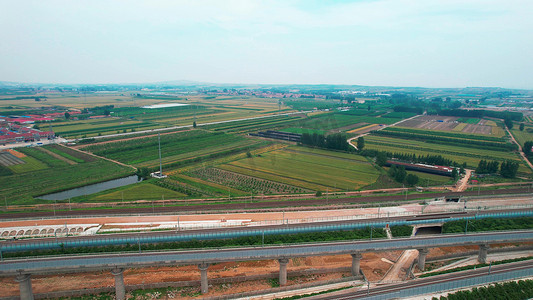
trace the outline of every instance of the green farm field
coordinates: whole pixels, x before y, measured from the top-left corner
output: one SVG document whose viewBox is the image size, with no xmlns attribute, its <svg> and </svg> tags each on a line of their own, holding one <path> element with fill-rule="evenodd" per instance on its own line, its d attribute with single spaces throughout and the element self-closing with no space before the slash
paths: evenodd
<svg viewBox="0 0 533 300">
<path fill-rule="evenodd" d="M 499 151 L 477 149 L 468 147 L 468 144 L 454 146 L 437 144 L 420 141 L 370 135 L 365 137 L 366 144 L 365 149 L 371 149 L 396 153 L 414 153 L 418 155 L 441 155 L 446 158 L 453 160 L 461 164 L 465 162 L 469 168 L 475 169 L 481 159 L 502 161 L 507 159 L 519 161 L 520 163 L 519 172 L 525 174 L 531 174 L 531 170 L 522 162 L 516 153 Z"/>
<path fill-rule="evenodd" d="M 52 166 L 46 165 L 45 162 L 54 160 L 48 158 L 38 162 L 46 166 L 46 168 L 1 177 L 0 184 L 0 196 L 4 196 L 9 204 L 29 204 L 37 202 L 45 203 L 44 200 L 35 200 L 32 198 L 41 195 L 56 192 L 72 188 L 126 176 L 133 173 L 132 169 L 104 160 L 98 160 L 91 162 L 87 162 L 74 165 Z M 40 158 L 44 157 L 39 154 Z M 30 155 L 30 152 L 25 153 Z"/>
<path fill-rule="evenodd" d="M 146 182 L 141 182 L 136 184 L 128 185 L 127 187 L 115 189 L 111 192 L 105 191 L 91 197 L 88 197 L 88 200 L 93 202 L 108 201 L 118 201 L 125 200 L 123 201 L 138 200 L 151 200 L 172 199 L 183 198 L 188 195 L 174 191 Z M 86 195 L 81 197 L 87 197 Z"/>
<path fill-rule="evenodd" d="M 361 116 L 357 115 L 353 115 L 346 113 L 329 113 L 327 114 L 322 114 L 297 122 L 295 122 L 294 127 L 326 131 L 344 129 L 348 130 L 355 128 L 359 123 L 378 124 L 393 124 L 401 119 L 391 118 L 373 117 L 365 115 Z"/>
<path fill-rule="evenodd" d="M 10 169 L 15 173 L 25 173 L 32 172 L 48 168 L 48 166 L 44 163 L 35 158 L 30 156 L 27 156 L 20 159 L 26 163 L 14 165 L 7 167 Z"/>
<path fill-rule="evenodd" d="M 206 156 L 237 149 L 253 148 L 263 142 L 259 140 L 250 139 L 245 137 L 219 132 L 215 133 L 202 130 L 192 130 L 173 134 L 161 135 L 161 148 L 163 164 L 169 164 L 189 159 L 195 159 L 199 157 Z M 85 147 L 84 149 L 98 155 L 139 167 L 154 167 L 159 164 L 158 143 L 157 135 L 140 139 L 121 141 Z"/>
<path fill-rule="evenodd" d="M 300 187 L 311 190 L 331 191 L 338 190 L 355 190 L 367 185 L 376 181 L 379 176 L 379 171 L 372 166 L 369 162 L 364 162 L 355 155 L 351 155 L 351 158 L 346 157 L 344 153 L 340 153 L 329 151 L 312 153 L 301 147 L 294 146 L 279 150 L 265 153 L 260 156 L 243 159 L 220 166 L 221 169 L 250 176 Z"/>
<path fill-rule="evenodd" d="M 533 132 L 529 132 L 528 129 L 532 131 L 533 131 L 533 126 L 525 126 L 524 130 L 522 131 L 521 132 L 518 128 L 514 128 L 510 131 L 518 143 L 523 147 L 524 143 L 528 141 L 533 141 Z M 517 127 L 519 126 L 514 126 Z"/>
</svg>

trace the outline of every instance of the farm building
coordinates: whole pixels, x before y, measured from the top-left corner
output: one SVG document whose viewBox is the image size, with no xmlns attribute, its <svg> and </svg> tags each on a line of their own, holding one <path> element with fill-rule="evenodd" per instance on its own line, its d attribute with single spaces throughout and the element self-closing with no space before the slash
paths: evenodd
<svg viewBox="0 0 533 300">
<path fill-rule="evenodd" d="M 252 133 L 248 134 L 251 136 L 255 136 L 274 139 L 284 140 L 296 142 L 300 142 L 301 138 L 301 134 L 290 133 L 277 131 L 268 130 L 264 132 Z"/>
</svg>

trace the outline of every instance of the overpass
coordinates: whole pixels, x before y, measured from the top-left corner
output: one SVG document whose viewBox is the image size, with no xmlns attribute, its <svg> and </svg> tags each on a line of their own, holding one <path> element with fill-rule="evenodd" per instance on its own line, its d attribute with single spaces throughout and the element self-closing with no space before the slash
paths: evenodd
<svg viewBox="0 0 533 300">
<path fill-rule="evenodd" d="M 210 249 L 137 253 L 125 253 L 94 255 L 53 257 L 43 258 L 9 260 L 0 262 L 0 276 L 16 276 L 16 280 L 20 285 L 21 299 L 33 299 L 33 294 L 31 286 L 31 275 L 42 275 L 62 273 L 84 272 L 98 270 L 110 270 L 115 277 L 116 299 L 124 299 L 125 291 L 123 272 L 125 268 L 186 265 L 197 264 L 201 274 L 201 287 L 202 293 L 206 293 L 208 289 L 207 271 L 210 264 L 220 262 L 278 259 L 280 265 L 279 280 L 281 285 L 285 285 L 287 281 L 287 266 L 289 259 L 297 257 L 334 255 L 341 254 L 352 254 L 352 274 L 357 277 L 360 273 L 360 267 L 361 253 L 397 250 L 419 249 L 418 265 L 423 271 L 428 248 L 463 245 L 479 245 L 479 262 L 485 262 L 489 244 L 497 243 L 533 241 L 533 230 L 515 231 L 444 235 L 419 237 L 325 243 L 318 243 L 272 246 L 264 247 L 250 247 L 223 249 Z"/>
</svg>

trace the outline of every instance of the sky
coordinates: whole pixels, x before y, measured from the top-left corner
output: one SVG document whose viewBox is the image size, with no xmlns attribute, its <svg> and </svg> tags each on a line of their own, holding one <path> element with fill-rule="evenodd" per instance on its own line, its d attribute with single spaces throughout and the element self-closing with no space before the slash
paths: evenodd
<svg viewBox="0 0 533 300">
<path fill-rule="evenodd" d="M 254 1 L 224 0 L 176 0 L 116 1 L 98 0 L 57 1 L 51 0 L 19 1 L 0 0 L 0 81 L 51 83 L 143 83 L 178 80 L 186 80 L 217 83 L 276 84 L 344 84 L 386 86 L 458 87 L 478 86 L 533 89 L 533 0 L 366 0 L 344 1 L 309 0 Z"/>
</svg>

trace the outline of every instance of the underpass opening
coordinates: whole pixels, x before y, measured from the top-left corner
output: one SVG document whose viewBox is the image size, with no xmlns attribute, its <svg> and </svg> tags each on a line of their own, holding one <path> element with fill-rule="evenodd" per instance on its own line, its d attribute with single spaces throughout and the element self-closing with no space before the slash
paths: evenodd
<svg viewBox="0 0 533 300">
<path fill-rule="evenodd" d="M 418 236 L 424 235 L 428 235 L 441 234 L 442 232 L 442 226 L 429 226 L 425 227 L 421 227 L 417 228 L 415 235 Z"/>
</svg>

